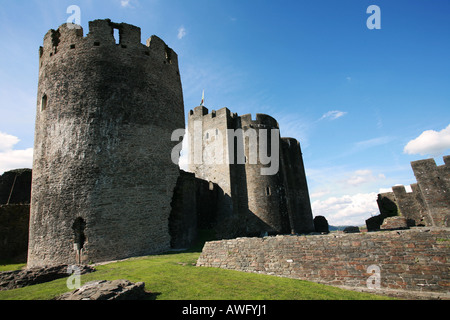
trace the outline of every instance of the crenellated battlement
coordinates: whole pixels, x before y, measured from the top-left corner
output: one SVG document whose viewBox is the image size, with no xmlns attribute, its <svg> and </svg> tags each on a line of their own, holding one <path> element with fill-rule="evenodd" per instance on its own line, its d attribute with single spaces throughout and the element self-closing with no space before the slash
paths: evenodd
<svg viewBox="0 0 450 320">
<path fill-rule="evenodd" d="M 403 184 L 392 187 L 398 212 L 407 218 L 414 220 L 417 225 L 422 225 L 444 227 L 448 227 L 450 223 L 450 218 L 449 214 L 450 210 L 450 156 L 447 155 L 443 157 L 444 161 L 444 165 L 438 166 L 433 158 L 420 160 L 411 162 L 411 166 L 417 182 L 410 185 L 412 192 L 408 192 Z"/>
<path fill-rule="evenodd" d="M 256 120 L 253 120 L 251 114 L 247 114 L 240 116 L 242 127 L 253 127 L 257 128 L 261 127 L 266 128 L 266 127 L 270 128 L 274 128 L 278 129 L 279 125 L 277 121 L 272 117 L 266 114 L 261 114 L 257 113 L 256 116 Z"/>
<path fill-rule="evenodd" d="M 211 112 L 209 112 L 208 108 L 207 108 L 203 106 L 199 106 L 194 108 L 194 109 L 189 111 L 189 117 L 194 117 L 198 118 L 211 119 L 218 117 L 235 118 L 239 116 L 235 113 L 231 113 L 229 109 L 225 107 L 218 110 L 211 110 Z"/>
<path fill-rule="evenodd" d="M 147 40 L 145 46 L 141 41 L 141 28 L 125 23 L 115 23 L 108 19 L 103 20 L 95 20 L 89 22 L 89 32 L 85 37 L 82 26 L 66 23 L 62 24 L 57 30 L 49 30 L 45 36 L 43 45 L 39 50 L 40 58 L 45 60 L 53 57 L 59 53 L 77 53 L 81 50 L 85 51 L 93 49 L 99 49 L 107 47 L 109 52 L 114 49 L 121 50 L 125 50 L 129 54 L 130 50 L 139 55 L 150 56 L 154 59 L 158 59 L 164 64 L 178 66 L 178 56 L 165 42 L 158 37 L 154 35 Z M 114 36 L 115 30 L 118 30 L 118 40 Z"/>
</svg>

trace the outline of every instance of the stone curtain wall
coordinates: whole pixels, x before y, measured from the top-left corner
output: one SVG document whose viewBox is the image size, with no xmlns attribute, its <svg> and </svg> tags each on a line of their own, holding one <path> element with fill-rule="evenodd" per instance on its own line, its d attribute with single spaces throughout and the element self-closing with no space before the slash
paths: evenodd
<svg viewBox="0 0 450 320">
<path fill-rule="evenodd" d="M 29 224 L 30 204 L 11 204 L 9 205 L 0 205 L 0 260 L 13 259 L 26 260 L 26 256 L 28 244 L 28 232 Z"/>
<path fill-rule="evenodd" d="M 450 252 L 450 228 L 432 228 L 424 227 L 398 231 L 385 231 L 370 233 L 293 236 L 289 235 L 259 238 L 241 238 L 206 243 L 196 266 L 213 267 L 249 272 L 254 272 L 300 279 L 331 285 L 367 289 L 367 281 L 374 273 L 367 273 L 368 266 L 377 265 L 380 269 L 380 289 L 448 293 L 450 286 L 450 264 L 448 260 Z"/>
</svg>

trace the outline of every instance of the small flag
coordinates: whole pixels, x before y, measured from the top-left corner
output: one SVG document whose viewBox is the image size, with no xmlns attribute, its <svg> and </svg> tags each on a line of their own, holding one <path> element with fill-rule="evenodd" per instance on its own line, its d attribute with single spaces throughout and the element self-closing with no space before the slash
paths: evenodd
<svg viewBox="0 0 450 320">
<path fill-rule="evenodd" d="M 204 96 L 204 91 L 203 89 L 202 100 L 200 106 L 204 106 L 204 99 L 205 101 Z"/>
</svg>

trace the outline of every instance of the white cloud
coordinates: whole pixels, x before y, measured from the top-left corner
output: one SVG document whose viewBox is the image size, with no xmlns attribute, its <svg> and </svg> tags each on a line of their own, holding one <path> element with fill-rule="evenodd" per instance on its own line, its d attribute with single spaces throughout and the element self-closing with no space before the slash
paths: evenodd
<svg viewBox="0 0 450 320">
<path fill-rule="evenodd" d="M 0 132 L 0 152 L 3 152 L 12 149 L 12 147 L 20 141 L 17 137 L 4 133 Z"/>
<path fill-rule="evenodd" d="M 436 157 L 442 155 L 446 150 L 450 148 L 450 124 L 446 128 L 438 132 L 433 130 L 429 130 L 425 131 L 416 138 L 408 142 L 404 149 L 404 153 L 409 154 L 432 155 L 430 156 Z"/>
<path fill-rule="evenodd" d="M 330 225 L 354 225 L 359 226 L 364 225 L 366 220 L 372 216 L 380 214 L 376 200 L 377 198 L 377 193 L 373 192 L 374 193 L 360 193 L 353 195 L 346 195 L 339 197 L 331 197 L 325 200 L 317 200 L 312 203 L 312 209 L 314 216 L 320 215 L 325 216 Z"/>
<path fill-rule="evenodd" d="M 5 133 L 0 132 L 0 174 L 6 171 L 14 169 L 23 168 L 32 168 L 33 153 L 33 149 L 29 148 L 24 150 L 13 150 L 14 145 L 15 145 L 21 140 L 16 137 Z"/>
<path fill-rule="evenodd" d="M 347 114 L 347 112 L 340 111 L 336 110 L 332 111 L 330 111 L 324 114 L 319 120 L 319 121 L 322 120 L 327 119 L 331 120 L 335 120 Z"/>
<path fill-rule="evenodd" d="M 121 6 L 124 7 L 131 7 L 130 2 L 132 0 L 121 0 Z"/>
<path fill-rule="evenodd" d="M 345 181 L 348 184 L 352 186 L 357 186 L 362 184 L 374 182 L 381 179 L 386 179 L 385 175 L 383 174 L 379 174 L 375 176 L 371 170 L 357 170 L 352 174 L 350 178 Z"/>
<path fill-rule="evenodd" d="M 180 40 L 184 37 L 185 37 L 187 33 L 185 28 L 182 25 L 178 30 L 178 34 L 177 36 L 179 40 L 180 38 Z"/>
</svg>

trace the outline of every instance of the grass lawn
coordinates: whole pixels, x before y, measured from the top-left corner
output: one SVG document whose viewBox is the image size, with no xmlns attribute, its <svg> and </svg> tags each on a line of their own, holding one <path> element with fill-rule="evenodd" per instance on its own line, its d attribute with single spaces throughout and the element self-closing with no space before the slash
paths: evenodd
<svg viewBox="0 0 450 320">
<path fill-rule="evenodd" d="M 97 266 L 94 273 L 80 276 L 82 284 L 94 280 L 105 280 L 126 279 L 132 282 L 145 282 L 145 290 L 153 293 L 150 298 L 161 300 L 359 300 L 390 299 L 386 297 L 351 291 L 300 280 L 213 268 L 195 267 L 195 263 L 199 256 L 200 252 L 183 252 L 135 258 L 123 261 Z M 66 285 L 67 278 L 65 278 L 42 284 L 6 291 L 0 291 L 0 300 L 49 300 L 69 290 Z M 0 271 L 17 269 L 25 265 L 6 265 L 0 267 Z"/>
</svg>

